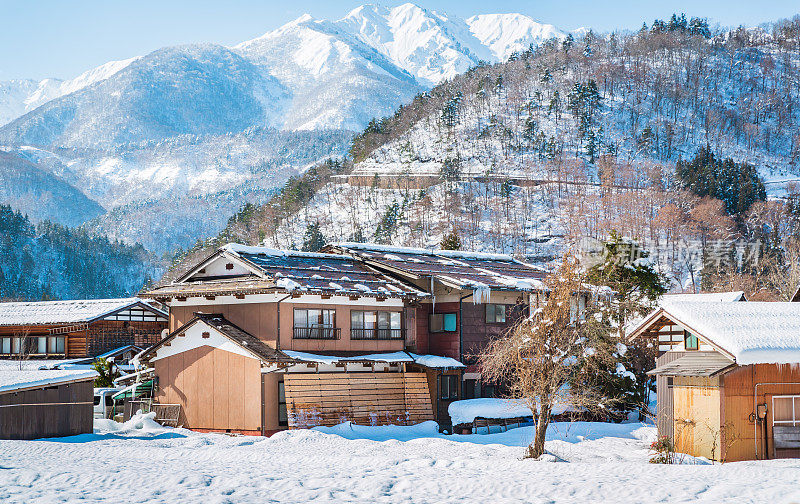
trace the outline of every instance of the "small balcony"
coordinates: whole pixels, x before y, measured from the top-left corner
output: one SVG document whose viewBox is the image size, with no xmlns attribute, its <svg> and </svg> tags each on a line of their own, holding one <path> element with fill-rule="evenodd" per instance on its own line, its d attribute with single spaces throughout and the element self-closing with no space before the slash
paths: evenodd
<svg viewBox="0 0 800 504">
<path fill-rule="evenodd" d="M 372 328 L 363 329 L 351 328 L 350 333 L 351 340 L 401 340 L 405 339 L 405 329 Z"/>
<path fill-rule="evenodd" d="M 322 326 L 316 326 L 312 327 L 293 327 L 293 339 L 335 340 L 340 339 L 341 333 L 341 328 Z"/>
</svg>

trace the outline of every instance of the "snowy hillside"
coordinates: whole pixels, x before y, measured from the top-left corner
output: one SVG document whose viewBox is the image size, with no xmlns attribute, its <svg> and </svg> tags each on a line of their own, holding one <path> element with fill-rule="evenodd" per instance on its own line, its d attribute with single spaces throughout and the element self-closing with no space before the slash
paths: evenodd
<svg viewBox="0 0 800 504">
<path fill-rule="evenodd" d="M 611 229 L 651 243 L 677 284 L 698 280 L 707 240 L 782 240 L 790 236 L 767 220 L 778 214 L 787 224 L 795 219 L 778 198 L 797 198 L 796 185 L 800 182 L 799 91 L 792 81 L 800 69 L 791 32 L 776 25 L 773 32 L 735 30 L 716 34 L 691 32 L 685 25 L 667 33 L 656 28 L 629 35 L 601 38 L 589 34 L 572 42 L 548 43 L 502 64 L 481 66 L 440 85 L 386 119 L 373 124 L 353 141 L 355 162 L 349 174 L 332 177 L 301 208 L 283 214 L 278 224 L 254 224 L 243 238 L 253 240 L 255 228 L 270 246 L 300 245 L 313 225 L 328 241 L 363 240 L 411 246 L 435 247 L 446 233 L 457 232 L 464 248 L 494 252 L 509 252 L 544 261 L 558 256 L 566 243 L 582 237 L 605 238 Z M 677 161 L 692 159 L 706 145 L 720 158 L 751 165 L 762 178 L 771 201 L 755 203 L 746 214 L 733 216 L 679 187 L 675 171 Z"/>
</svg>

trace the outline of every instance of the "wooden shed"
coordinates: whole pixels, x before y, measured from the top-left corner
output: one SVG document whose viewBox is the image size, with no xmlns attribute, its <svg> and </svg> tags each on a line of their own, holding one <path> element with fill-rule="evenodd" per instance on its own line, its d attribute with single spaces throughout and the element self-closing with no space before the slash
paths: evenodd
<svg viewBox="0 0 800 504">
<path fill-rule="evenodd" d="M 658 366 L 649 373 L 659 378 L 659 384 L 668 388 L 668 394 L 659 387 L 659 399 L 669 397 L 671 401 L 658 404 L 659 432 L 672 438 L 676 451 L 720 461 L 730 461 L 795 457 L 800 456 L 800 303 L 711 302 L 707 303 L 673 302 L 665 304 L 644 320 L 633 333 L 633 337 L 657 333 L 661 327 L 670 326 L 672 332 L 680 330 L 681 336 L 659 359 Z"/>
<path fill-rule="evenodd" d="M 67 436 L 93 432 L 93 380 L 97 375 L 96 371 L 76 370 L 47 370 L 15 369 L 8 367 L 0 370 L 0 439 L 30 439 Z"/>
</svg>

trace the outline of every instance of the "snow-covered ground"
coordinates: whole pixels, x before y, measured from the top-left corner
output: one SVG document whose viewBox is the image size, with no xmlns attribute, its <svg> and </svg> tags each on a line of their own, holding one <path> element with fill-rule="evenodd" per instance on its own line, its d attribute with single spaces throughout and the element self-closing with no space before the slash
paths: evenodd
<svg viewBox="0 0 800 504">
<path fill-rule="evenodd" d="M 68 438 L 31 441 L 0 441 L 0 502 L 125 502 L 202 503 L 245 502 L 360 502 L 378 503 L 521 502 L 738 502 L 797 502 L 800 496 L 796 482 L 800 461 L 793 460 L 743 463 L 663 466 L 648 464 L 648 446 L 655 434 L 653 427 L 636 424 L 573 423 L 553 425 L 546 448 L 565 462 L 525 460 L 520 457 L 533 432 L 531 427 L 490 435 L 440 436 L 431 422 L 412 427 L 362 427 L 345 424 L 337 427 L 285 432 L 266 438 L 202 434 L 180 429 L 162 428 L 143 418 L 123 426 L 109 421 L 98 422 L 95 433 Z"/>
</svg>

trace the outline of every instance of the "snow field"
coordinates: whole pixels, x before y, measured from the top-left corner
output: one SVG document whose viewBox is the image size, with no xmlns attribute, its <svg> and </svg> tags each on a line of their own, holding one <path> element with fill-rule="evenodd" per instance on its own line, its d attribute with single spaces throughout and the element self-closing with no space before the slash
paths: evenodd
<svg viewBox="0 0 800 504">
<path fill-rule="evenodd" d="M 554 424 L 549 432 L 547 449 L 568 463 L 522 460 L 523 448 L 534 433 L 531 427 L 490 435 L 445 436 L 438 434 L 432 422 L 410 427 L 368 427 L 345 424 L 336 427 L 282 432 L 270 438 L 226 436 L 159 427 L 145 417 L 123 424 L 98 422 L 95 434 L 60 439 L 29 441 L 0 441 L 0 501 L 5 503 L 58 502 L 158 502 L 169 503 L 290 502 L 451 503 L 571 502 L 790 502 L 800 497 L 795 481 L 800 461 L 778 461 L 708 465 L 648 465 L 648 445 L 655 435 L 654 428 L 640 424 L 608 424 L 594 423 Z"/>
</svg>

